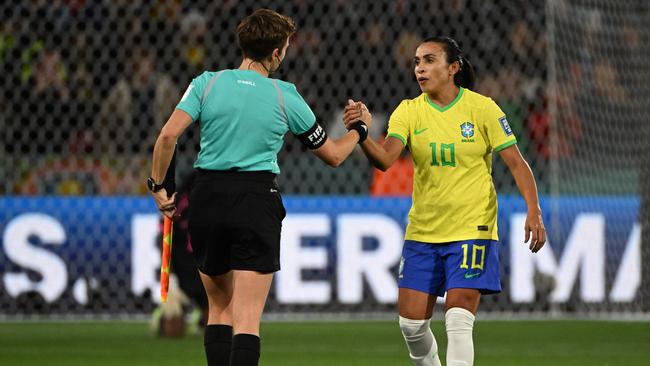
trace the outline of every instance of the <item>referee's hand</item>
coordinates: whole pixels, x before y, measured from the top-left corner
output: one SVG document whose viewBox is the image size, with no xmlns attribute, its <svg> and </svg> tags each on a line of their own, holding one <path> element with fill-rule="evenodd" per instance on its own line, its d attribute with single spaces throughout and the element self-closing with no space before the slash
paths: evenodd
<svg viewBox="0 0 650 366">
<path fill-rule="evenodd" d="M 170 197 L 168 199 L 166 190 L 164 188 L 156 192 L 151 192 L 152 195 L 160 212 L 165 216 L 173 220 L 176 210 L 175 204 L 176 192 Z"/>
</svg>

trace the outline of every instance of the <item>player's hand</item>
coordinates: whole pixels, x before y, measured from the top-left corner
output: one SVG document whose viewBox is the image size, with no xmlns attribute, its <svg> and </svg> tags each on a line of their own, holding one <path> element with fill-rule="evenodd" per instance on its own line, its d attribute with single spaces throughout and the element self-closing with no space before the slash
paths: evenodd
<svg viewBox="0 0 650 366">
<path fill-rule="evenodd" d="M 156 192 L 151 192 L 152 195 L 160 212 L 165 216 L 173 220 L 176 210 L 175 202 L 176 194 L 175 192 L 172 197 L 168 198 L 166 190 L 164 188 Z"/>
<path fill-rule="evenodd" d="M 356 102 L 350 99 L 349 98 L 348 103 L 345 107 L 343 117 L 343 121 L 348 129 L 349 124 L 359 121 L 363 121 L 369 129 L 372 124 L 372 115 L 367 108 L 364 103 L 360 102 Z"/>
<path fill-rule="evenodd" d="M 525 243 L 528 243 L 530 238 L 529 249 L 534 253 L 538 252 L 544 245 L 546 241 L 546 231 L 543 222 L 540 210 L 529 210 L 526 220 L 525 225 Z"/>
</svg>

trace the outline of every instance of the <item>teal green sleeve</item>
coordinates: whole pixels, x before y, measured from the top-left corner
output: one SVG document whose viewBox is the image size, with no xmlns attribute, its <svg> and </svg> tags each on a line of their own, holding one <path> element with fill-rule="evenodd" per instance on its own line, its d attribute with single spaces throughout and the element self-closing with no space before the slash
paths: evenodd
<svg viewBox="0 0 650 366">
<path fill-rule="evenodd" d="M 307 131 L 313 127 L 316 122 L 316 118 L 313 112 L 309 106 L 298 92 L 293 84 L 288 87 L 289 88 L 284 89 L 285 111 L 287 118 L 287 122 L 290 130 L 294 135 L 299 135 Z"/>
<path fill-rule="evenodd" d="M 201 98 L 206 84 L 206 80 L 209 76 L 207 72 L 206 72 L 193 79 L 181 99 L 176 108 L 184 111 L 190 115 L 193 121 L 196 121 L 201 111 Z"/>
</svg>

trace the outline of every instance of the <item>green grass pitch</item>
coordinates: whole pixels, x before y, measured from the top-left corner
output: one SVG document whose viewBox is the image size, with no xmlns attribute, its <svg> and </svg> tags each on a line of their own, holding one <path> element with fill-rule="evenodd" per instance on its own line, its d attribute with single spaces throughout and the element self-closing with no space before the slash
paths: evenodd
<svg viewBox="0 0 650 366">
<path fill-rule="evenodd" d="M 162 339 L 151 336 L 145 323 L 36 323 L 0 323 L 0 365 L 9 366 L 46 365 L 50 366 L 101 365 L 148 365 L 165 366 L 205 365 L 201 336 L 193 335 L 178 339 Z M 570 321 L 479 321 L 475 325 L 475 341 L 476 365 L 516 365 L 609 366 L 618 365 L 633 366 L 650 365 L 650 322 Z M 411 365 L 396 322 L 372 321 L 368 322 L 264 322 L 262 328 L 262 366 L 326 366 L 347 365 L 356 366 Z M 443 364 L 446 342 L 442 321 L 436 321 L 432 326 L 440 347 Z"/>
</svg>

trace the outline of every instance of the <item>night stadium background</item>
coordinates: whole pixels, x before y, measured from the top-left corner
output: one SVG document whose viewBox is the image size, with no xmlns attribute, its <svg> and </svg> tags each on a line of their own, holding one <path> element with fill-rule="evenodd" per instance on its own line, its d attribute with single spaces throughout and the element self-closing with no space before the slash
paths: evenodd
<svg viewBox="0 0 650 366">
<path fill-rule="evenodd" d="M 150 172 L 151 151 L 157 134 L 192 79 L 204 70 L 236 68 L 241 60 L 234 33 L 238 21 L 257 7 L 268 7 L 294 17 L 299 28 L 277 77 L 295 84 L 331 136 L 344 134 L 341 115 L 348 97 L 366 102 L 374 116 L 371 137 L 382 138 L 390 114 L 400 101 L 420 94 L 411 68 L 415 48 L 425 37 L 443 33 L 456 39 L 478 73 L 476 91 L 491 97 L 501 106 L 537 179 L 549 243 L 533 257 L 522 242 L 525 205 L 504 163 L 495 158 L 493 175 L 498 194 L 503 294 L 483 298 L 475 331 L 477 365 L 647 365 L 650 330 L 650 239 L 646 233 L 650 220 L 650 2 L 630 0 L 358 1 L 191 1 L 169 0 L 135 1 L 32 1 L 0 3 L 0 361 L 2 365 L 79 364 L 184 364 L 203 360 L 200 336 L 188 327 L 182 339 L 157 339 L 146 326 L 159 304 L 159 216 L 144 183 Z M 289 134 L 280 155 L 280 184 L 288 214 L 283 227 L 282 271 L 276 276 L 265 312 L 263 365 L 407 365 L 408 359 L 396 322 L 396 274 L 410 200 L 413 167 L 406 152 L 387 174 L 374 170 L 359 150 L 337 169 L 325 166 Z M 192 126 L 179 142 L 177 180 L 181 186 L 189 179 L 198 147 L 198 129 Z M 434 331 L 444 344 L 440 305 L 435 311 Z"/>
</svg>

